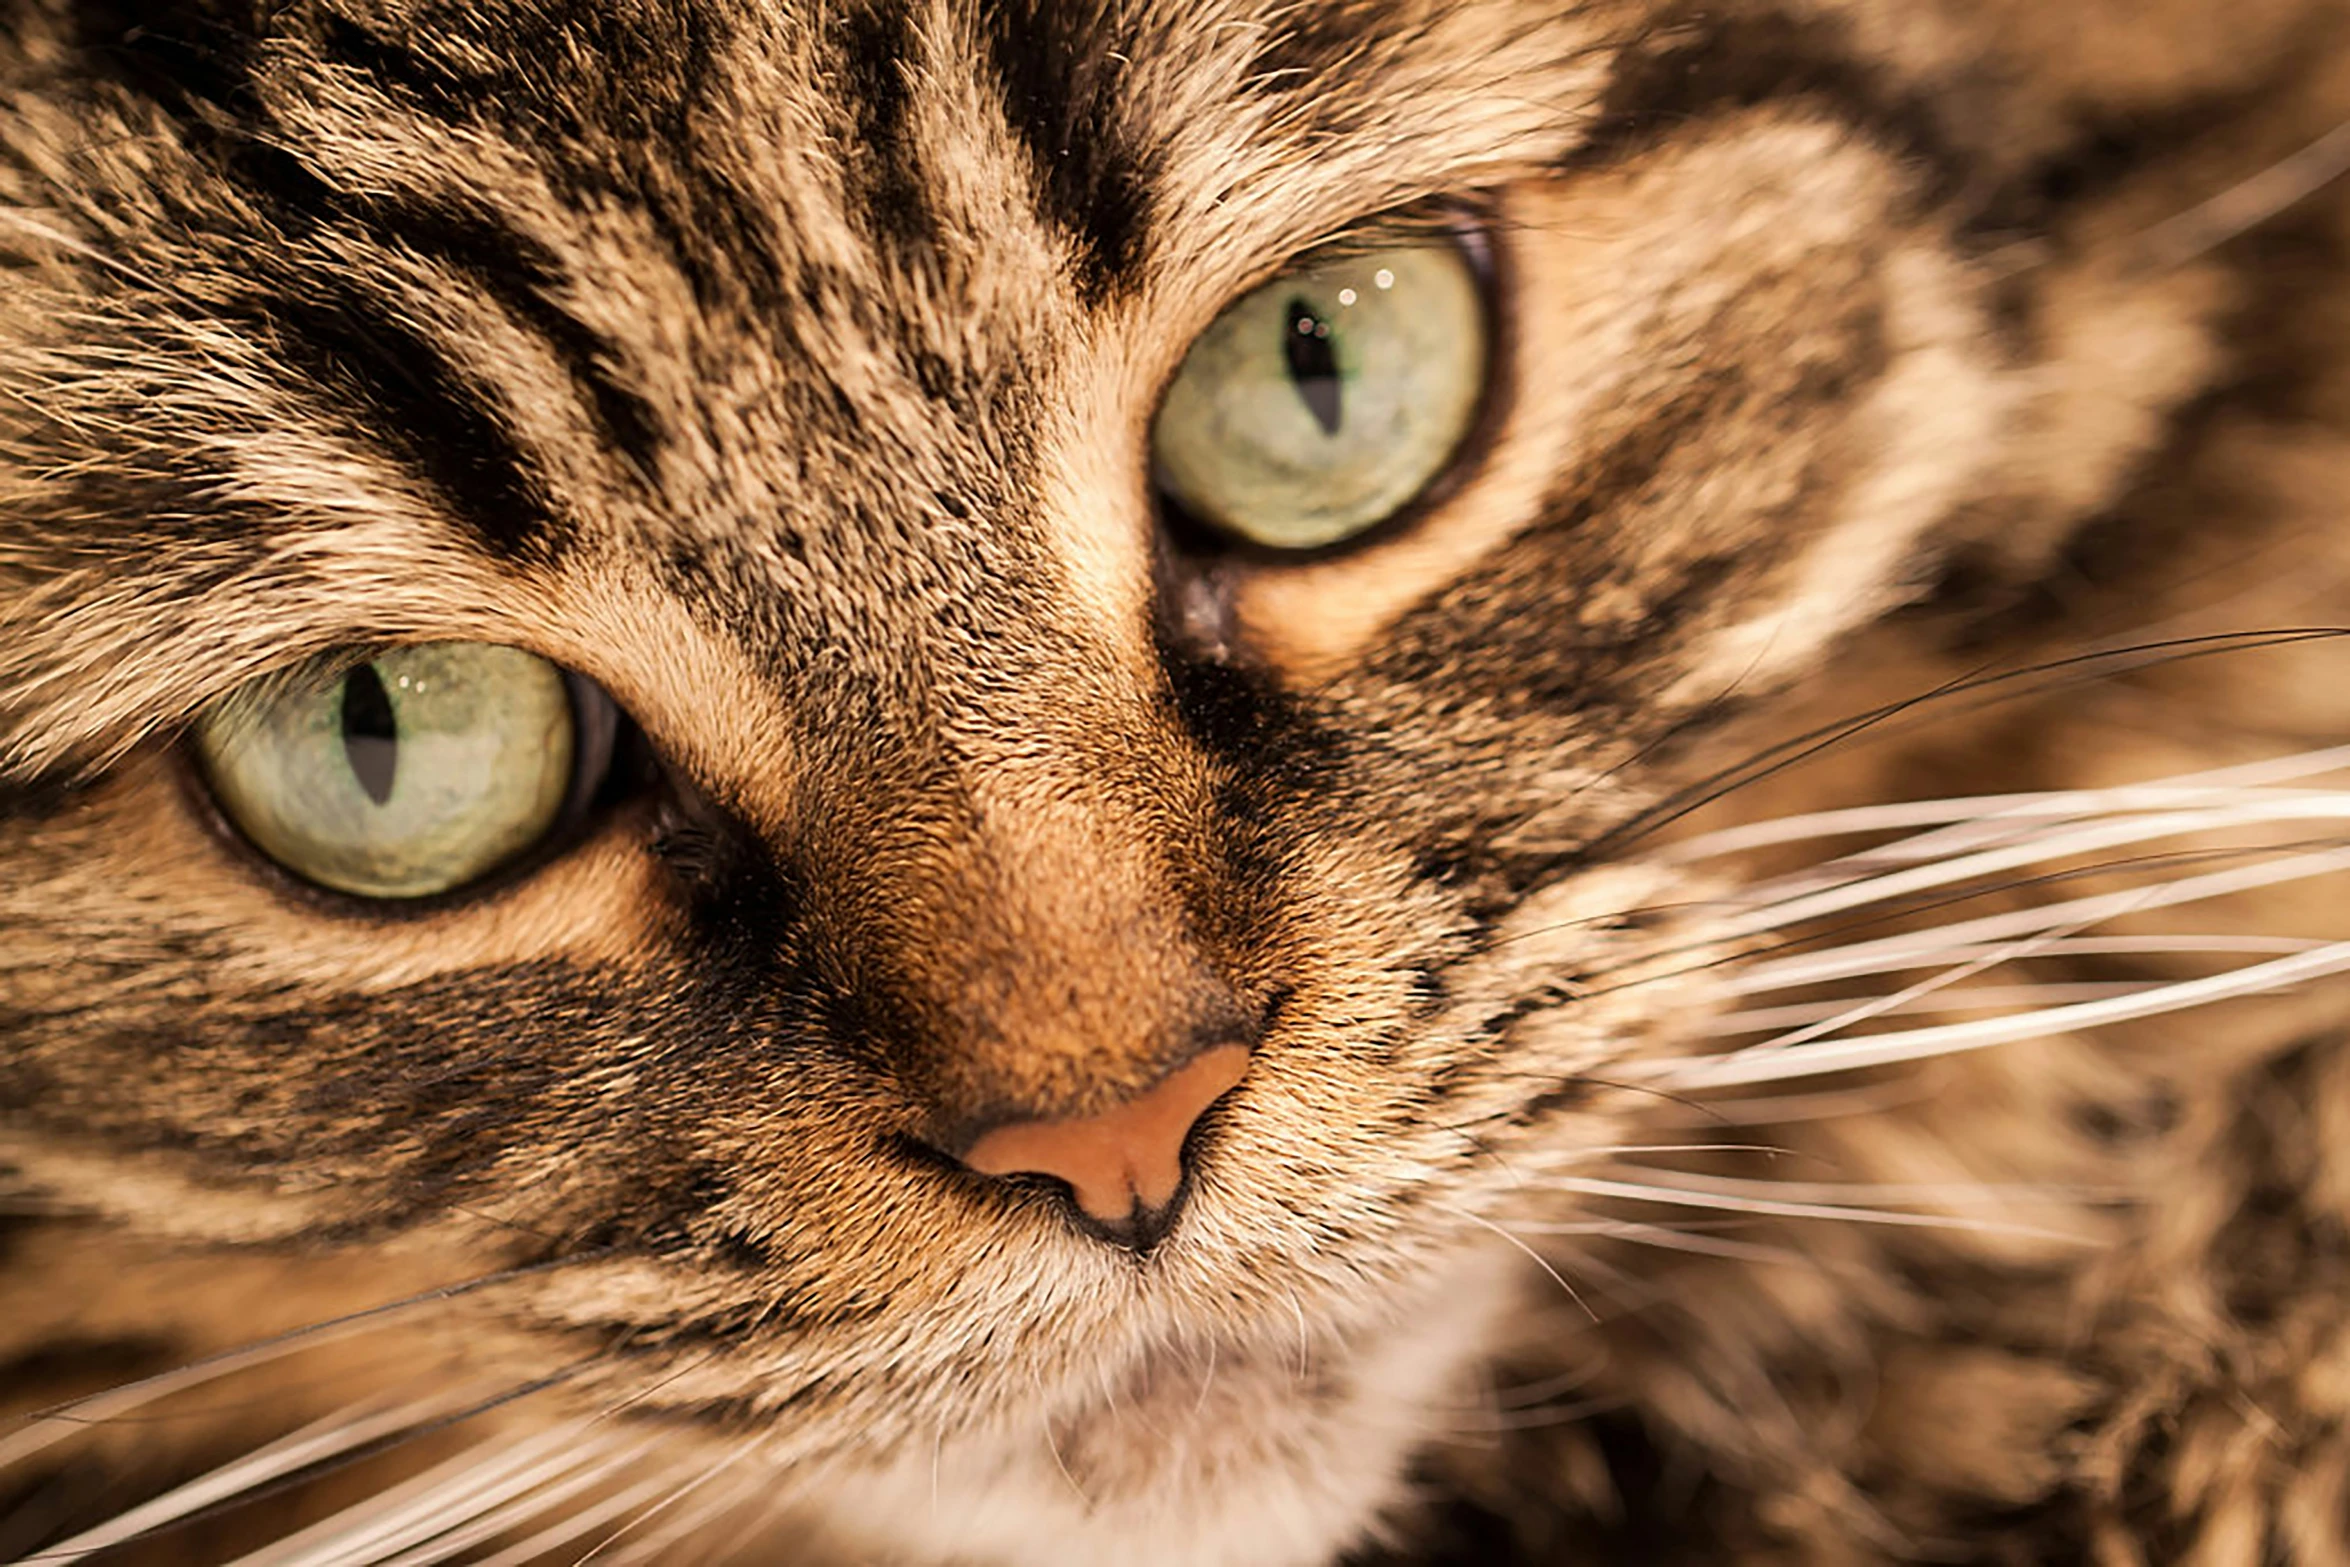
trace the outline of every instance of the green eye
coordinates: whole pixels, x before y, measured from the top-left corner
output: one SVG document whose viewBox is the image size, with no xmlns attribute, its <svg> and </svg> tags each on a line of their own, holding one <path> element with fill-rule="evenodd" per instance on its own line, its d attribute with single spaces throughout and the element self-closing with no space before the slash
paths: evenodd
<svg viewBox="0 0 2350 1567">
<path fill-rule="evenodd" d="M 224 812 L 256 847 L 301 877 L 342 892 L 379 899 L 419 898 L 459 888 L 533 847 L 551 831 L 571 794 L 581 747 L 568 680 L 554 665 L 517 649 L 452 642 L 393 652 L 327 679 L 265 679 L 224 700 L 201 720 L 196 738 L 205 773 Z"/>
<path fill-rule="evenodd" d="M 1157 416 L 1152 439 L 1159 484 L 1194 518 L 1255 545 L 1284 550 L 1310 550 L 1346 540 L 1399 511 L 1445 471 L 1473 423 L 1485 389 L 1488 360 L 1485 315 L 1476 278 L 1459 248 L 1434 244 L 1372 251 L 1301 268 L 1235 302 L 1193 345 Z"/>
</svg>

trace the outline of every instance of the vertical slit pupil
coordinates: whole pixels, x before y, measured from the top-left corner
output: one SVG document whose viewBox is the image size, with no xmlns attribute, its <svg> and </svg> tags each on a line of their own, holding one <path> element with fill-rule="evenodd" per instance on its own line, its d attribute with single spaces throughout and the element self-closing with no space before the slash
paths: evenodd
<svg viewBox="0 0 2350 1567">
<path fill-rule="evenodd" d="M 1303 299 L 1292 299 L 1287 306 L 1284 348 L 1288 371 L 1300 397 L 1326 435 L 1336 435 L 1342 415 L 1341 383 L 1331 338 L 1332 326 Z"/>
<path fill-rule="evenodd" d="M 355 668 L 344 681 L 340 717 L 343 743 L 351 770 L 370 799 L 380 806 L 389 802 L 395 778 L 398 744 L 397 719 L 384 682 L 374 664 Z"/>
</svg>

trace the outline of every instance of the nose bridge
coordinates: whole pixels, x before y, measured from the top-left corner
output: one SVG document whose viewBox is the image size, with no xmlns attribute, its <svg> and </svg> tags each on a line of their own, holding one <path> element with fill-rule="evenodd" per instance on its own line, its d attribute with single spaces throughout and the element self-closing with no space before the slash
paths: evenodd
<svg viewBox="0 0 2350 1567">
<path fill-rule="evenodd" d="M 1246 1018 L 1226 975 L 1189 926 L 1172 869 L 1171 827 L 1184 814 L 1179 757 L 1144 766 L 1112 765 L 1095 749 L 1023 737 L 1021 744 L 971 746 L 953 758 L 933 810 L 903 813 L 882 830 L 897 840 L 893 874 L 876 882 L 882 903 L 849 939 L 875 948 L 876 970 L 892 977 L 911 1037 L 901 1040 L 907 1074 L 932 1104 L 940 1141 L 959 1147 L 986 1127 L 1010 1121 L 1092 1115 L 1132 1100 L 1205 1051 L 1245 1038 Z"/>
<path fill-rule="evenodd" d="M 869 645 L 924 664 L 921 699 L 875 710 L 873 724 L 815 749 L 794 857 L 810 874 L 810 952 L 848 1004 L 839 1014 L 851 1038 L 887 1062 L 920 1117 L 908 1130 L 978 1175 L 1055 1183 L 1096 1233 L 1140 1250 L 1156 1244 L 1184 1202 L 1196 1128 L 1245 1075 L 1260 1025 L 1237 984 L 1224 909 L 1209 764 L 1160 699 L 1157 661 L 1116 626 L 1019 614 L 983 597 L 960 614 Z"/>
</svg>

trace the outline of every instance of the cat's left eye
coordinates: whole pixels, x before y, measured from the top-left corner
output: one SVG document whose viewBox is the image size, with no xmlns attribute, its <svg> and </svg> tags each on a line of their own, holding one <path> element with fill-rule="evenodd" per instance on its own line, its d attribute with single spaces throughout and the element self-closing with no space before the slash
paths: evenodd
<svg viewBox="0 0 2350 1567">
<path fill-rule="evenodd" d="M 1458 244 L 1440 241 L 1365 249 L 1306 264 L 1235 301 L 1193 345 L 1158 411 L 1151 440 L 1161 492 L 1186 516 L 1231 539 L 1274 551 L 1308 551 L 1354 539 L 1406 508 L 1451 468 L 1483 405 L 1490 358 L 1483 294 L 1469 258 Z"/>
<path fill-rule="evenodd" d="M 357 897 L 392 900 L 426 898 L 464 887 L 525 856 L 545 841 L 609 763 L 615 716 L 608 699 L 588 683 L 527 652 L 488 644 L 446 643 L 401 649 L 333 672 L 264 678 L 219 703 L 200 720 L 194 739 L 204 775 L 224 815 L 255 848 L 304 880 Z"/>
</svg>

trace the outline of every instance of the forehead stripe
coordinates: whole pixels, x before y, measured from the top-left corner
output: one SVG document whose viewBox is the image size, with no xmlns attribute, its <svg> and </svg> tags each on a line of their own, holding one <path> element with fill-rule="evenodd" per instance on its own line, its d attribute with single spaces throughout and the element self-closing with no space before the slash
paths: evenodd
<svg viewBox="0 0 2350 1567">
<path fill-rule="evenodd" d="M 255 300 L 256 326 L 276 337 L 281 356 L 301 372 L 309 388 L 366 409 L 373 429 L 493 552 L 505 557 L 541 552 L 551 543 L 550 516 L 531 460 L 509 429 L 499 402 L 402 316 L 354 287 L 331 291 L 308 279 L 302 290 Z"/>
<path fill-rule="evenodd" d="M 499 396 L 460 367 L 465 354 L 431 338 L 433 313 L 412 308 L 357 268 L 333 282 L 319 282 L 314 269 L 282 279 L 243 307 L 321 385 L 344 397 L 357 396 L 375 428 L 497 554 L 511 556 L 550 545 L 555 529 L 533 457 L 510 427 Z M 567 275 L 552 251 L 460 194 L 438 203 L 347 196 L 329 188 L 288 154 L 250 143 L 232 161 L 238 180 L 289 233 L 308 235 L 342 251 L 383 251 L 423 259 L 519 330 L 537 339 L 566 374 L 600 446 L 625 456 L 638 472 L 652 472 L 662 444 L 662 421 L 651 403 L 616 379 L 616 346 L 555 301 Z"/>
<path fill-rule="evenodd" d="M 1931 172 L 1930 197 L 1941 200 L 1966 185 L 1973 172 L 1936 124 L 1930 108 L 1855 55 L 1845 28 L 1821 19 L 1762 13 L 1710 21 L 1701 27 L 1664 29 L 1625 50 L 1615 63 L 1598 119 L 1584 143 L 1565 161 L 1568 168 L 1604 167 L 1655 145 L 1706 116 L 1775 101 L 1810 98 L 1882 144 L 1897 148 Z"/>
<path fill-rule="evenodd" d="M 1010 0 L 981 9 L 986 57 L 1008 123 L 1033 160 L 1037 209 L 1045 221 L 1076 244 L 1079 287 L 1096 301 L 1134 282 L 1146 253 L 1156 158 L 1134 133 L 1120 92 L 1122 50 L 1102 8 L 1054 4 L 1047 0 Z"/>
<path fill-rule="evenodd" d="M 866 230 L 878 243 L 912 247 L 931 242 L 939 230 L 913 125 L 919 42 L 907 13 L 889 4 L 868 4 L 842 17 L 838 24 L 842 88 L 855 119 L 856 136 L 844 170 L 854 208 L 861 214 Z"/>
</svg>

